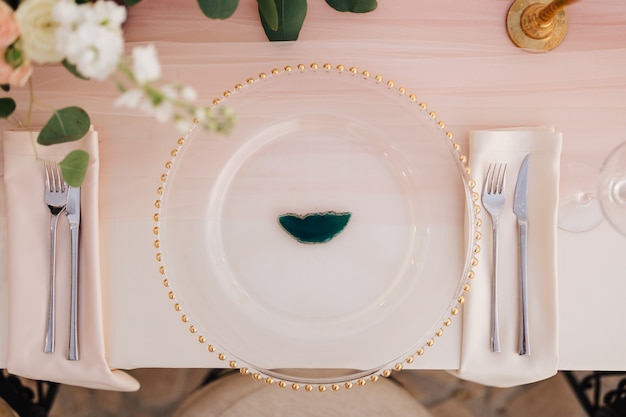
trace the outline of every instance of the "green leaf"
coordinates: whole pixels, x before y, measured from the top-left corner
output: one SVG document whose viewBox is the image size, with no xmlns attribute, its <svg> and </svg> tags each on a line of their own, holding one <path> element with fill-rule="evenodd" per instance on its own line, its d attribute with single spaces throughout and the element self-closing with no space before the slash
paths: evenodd
<svg viewBox="0 0 626 417">
<path fill-rule="evenodd" d="M 377 7 L 377 0 L 326 0 L 327 3 L 336 10 L 343 12 L 364 13 L 374 11 Z"/>
<path fill-rule="evenodd" d="M 142 0 L 123 0 L 124 4 L 127 6 L 133 6 L 139 3 Z"/>
<path fill-rule="evenodd" d="M 78 78 L 85 80 L 89 80 L 89 78 L 84 76 L 80 73 L 75 65 L 71 63 L 66 59 L 65 58 L 62 62 L 63 66 L 71 73 Z"/>
<path fill-rule="evenodd" d="M 90 120 L 88 114 L 82 109 L 78 107 L 67 107 L 62 109 L 55 111 L 53 115 L 42 129 L 37 138 L 37 142 L 45 146 L 66 142 L 79 140 L 87 133 L 90 127 Z"/>
<path fill-rule="evenodd" d="M 238 0 L 198 0 L 198 3 L 202 11 L 207 17 L 215 19 L 226 19 L 230 17 L 235 11 L 238 5 Z"/>
<path fill-rule="evenodd" d="M 4 52 L 4 59 L 7 64 L 13 68 L 16 68 L 20 66 L 24 63 L 25 59 L 23 52 L 17 47 L 17 43 L 15 43 L 6 48 Z"/>
<path fill-rule="evenodd" d="M 3 84 L 1 85 L 0 86 L 0 87 L 3 91 L 8 92 L 10 91 L 10 84 Z"/>
<path fill-rule="evenodd" d="M 307 10 L 307 0 L 272 0 L 276 6 L 278 19 L 278 26 L 276 30 L 272 30 L 271 25 L 267 22 L 262 13 L 260 16 L 262 25 L 267 37 L 271 41 L 290 41 L 297 40 L 305 18 Z"/>
<path fill-rule="evenodd" d="M 259 12 L 260 16 L 265 19 L 269 28 L 274 31 L 278 31 L 278 13 L 277 9 L 276 4 L 273 0 L 257 0 Z"/>
<path fill-rule="evenodd" d="M 79 187 L 82 183 L 86 174 L 89 161 L 89 154 L 83 150 L 74 150 L 67 155 L 59 164 L 63 177 L 68 184 L 73 187 Z"/>
<path fill-rule="evenodd" d="M 16 107 L 16 105 L 15 101 L 11 98 L 0 98 L 0 118 L 8 118 L 14 111 Z"/>
</svg>

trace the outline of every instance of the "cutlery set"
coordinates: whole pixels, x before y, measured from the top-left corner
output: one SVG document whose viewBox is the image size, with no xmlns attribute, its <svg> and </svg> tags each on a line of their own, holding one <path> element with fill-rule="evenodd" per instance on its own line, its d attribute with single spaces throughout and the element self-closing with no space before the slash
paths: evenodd
<svg viewBox="0 0 626 417">
<path fill-rule="evenodd" d="M 506 185 L 507 163 L 489 164 L 485 178 L 482 193 L 482 202 L 484 207 L 490 215 L 492 220 L 493 240 L 491 298 L 491 320 L 490 347 L 492 352 L 501 352 L 499 333 L 498 306 L 498 266 L 499 244 L 499 217 L 506 202 Z M 513 204 L 513 211 L 517 218 L 518 227 L 520 268 L 520 300 L 519 355 L 530 355 L 528 315 L 527 284 L 527 247 L 528 225 L 528 167 L 530 155 L 526 155 L 522 163 L 518 175 Z"/>
<path fill-rule="evenodd" d="M 45 182 L 44 201 L 51 213 L 50 226 L 50 267 L 48 317 L 44 348 L 44 352 L 53 354 L 55 347 L 55 310 L 56 264 L 56 235 L 59 216 L 65 213 L 69 223 L 71 238 L 71 263 L 70 326 L 69 347 L 67 360 L 79 360 L 77 324 L 78 320 L 78 254 L 80 219 L 80 198 L 81 192 L 80 187 L 70 187 L 64 180 L 57 164 L 50 162 L 44 162 Z"/>
</svg>

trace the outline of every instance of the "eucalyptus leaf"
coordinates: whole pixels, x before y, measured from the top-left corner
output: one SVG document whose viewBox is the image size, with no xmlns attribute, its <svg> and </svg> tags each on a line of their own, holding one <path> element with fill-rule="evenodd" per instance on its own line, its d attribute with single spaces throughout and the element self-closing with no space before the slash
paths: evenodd
<svg viewBox="0 0 626 417">
<path fill-rule="evenodd" d="M 267 37 L 271 41 L 290 41 L 297 40 L 307 12 L 307 0 L 272 0 L 276 6 L 278 19 L 278 26 L 276 30 L 272 30 L 271 25 L 267 22 L 262 13 L 260 16 L 262 25 Z"/>
<path fill-rule="evenodd" d="M 215 19 L 226 19 L 230 17 L 235 11 L 238 5 L 238 0 L 198 0 L 198 3 L 202 11 L 207 17 Z"/>
<path fill-rule="evenodd" d="M 0 118 L 8 118 L 14 111 L 16 107 L 16 105 L 15 101 L 11 98 L 0 98 Z"/>
<path fill-rule="evenodd" d="M 127 6 L 133 6 L 139 3 L 142 0 L 123 0 L 124 4 Z"/>
<path fill-rule="evenodd" d="M 71 63 L 66 59 L 65 58 L 62 62 L 63 66 L 71 73 L 78 78 L 85 80 L 89 80 L 89 78 L 84 76 L 80 73 L 75 65 Z"/>
<path fill-rule="evenodd" d="M 273 0 L 257 0 L 258 5 L 259 13 L 265 20 L 269 28 L 274 31 L 278 31 L 278 13 L 277 9 L 276 4 Z"/>
<path fill-rule="evenodd" d="M 89 131 L 90 125 L 90 119 L 87 113 L 82 109 L 78 107 L 72 106 L 55 111 L 53 115 L 42 129 L 37 138 L 37 142 L 43 145 L 50 145 L 79 140 Z"/>
<path fill-rule="evenodd" d="M 343 12 L 364 13 L 374 11 L 377 7 L 377 0 L 326 0 L 327 4 L 328 4 L 336 10 Z"/>
<path fill-rule="evenodd" d="M 86 174 L 89 161 L 89 154 L 83 150 L 74 150 L 67 155 L 59 164 L 63 177 L 68 184 L 73 187 L 79 187 L 82 183 Z"/>
<path fill-rule="evenodd" d="M 10 91 L 10 84 L 3 84 L 1 85 L 0 86 L 0 87 L 3 91 L 8 92 Z"/>
</svg>

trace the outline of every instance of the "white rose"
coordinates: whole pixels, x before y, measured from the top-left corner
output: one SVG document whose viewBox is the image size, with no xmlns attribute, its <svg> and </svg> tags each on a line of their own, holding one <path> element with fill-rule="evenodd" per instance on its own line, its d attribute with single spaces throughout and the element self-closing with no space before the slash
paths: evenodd
<svg viewBox="0 0 626 417">
<path fill-rule="evenodd" d="M 26 56 L 35 62 L 40 63 L 59 62 L 64 58 L 63 54 L 57 51 L 55 34 L 58 24 L 54 19 L 52 14 L 52 10 L 57 1 L 55 0 L 24 0 L 19 5 L 15 13 L 16 20 L 17 20 L 21 30 L 22 48 Z"/>
</svg>

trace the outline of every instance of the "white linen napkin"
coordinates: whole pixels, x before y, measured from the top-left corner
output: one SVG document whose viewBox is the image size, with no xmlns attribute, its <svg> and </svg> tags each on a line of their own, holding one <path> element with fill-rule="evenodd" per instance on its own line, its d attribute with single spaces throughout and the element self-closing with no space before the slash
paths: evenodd
<svg viewBox="0 0 626 417">
<path fill-rule="evenodd" d="M 45 147 L 35 144 L 37 132 L 21 129 L 4 131 L 4 178 L 6 190 L 6 207 L 8 250 L 7 273 L 9 300 L 9 311 L 7 369 L 11 373 L 29 378 L 99 389 L 134 391 L 139 388 L 139 383 L 125 372 L 108 369 L 105 353 L 101 291 L 98 198 L 99 165 L 97 132 L 92 130 L 80 141 Z M 91 154 L 88 171 L 82 187 L 81 199 L 82 205 L 79 258 L 79 337 L 80 361 L 66 361 L 69 332 L 70 268 L 69 227 L 64 214 L 59 218 L 57 238 L 56 315 L 56 346 L 53 354 L 43 352 L 47 318 L 49 279 L 50 211 L 44 203 L 44 173 L 42 159 L 59 161 L 73 149 L 82 149 Z M 39 159 L 34 155 L 35 148 Z"/>
<path fill-rule="evenodd" d="M 474 131 L 470 133 L 470 164 L 477 193 L 481 193 L 484 176 L 490 163 L 507 163 L 506 188 L 506 202 L 500 217 L 499 269 L 498 288 L 501 353 L 490 352 L 491 289 L 492 269 L 492 223 L 489 215 L 483 207 L 480 216 L 482 220 L 479 261 L 468 297 L 463 309 L 463 326 L 461 364 L 457 374 L 460 378 L 496 387 L 509 387 L 538 381 L 555 375 L 558 364 L 558 307 L 556 250 L 559 171 L 562 135 L 550 128 L 517 128 L 511 129 Z M 526 154 L 531 154 L 529 164 L 528 292 L 530 356 L 520 356 L 518 352 L 520 301 L 519 286 L 520 279 L 517 219 L 512 209 L 518 171 Z"/>
</svg>

